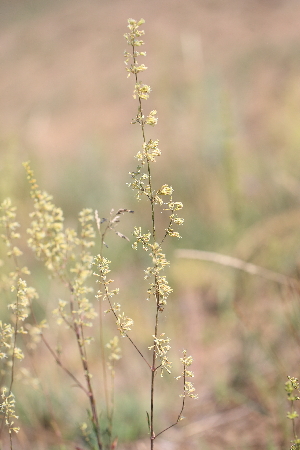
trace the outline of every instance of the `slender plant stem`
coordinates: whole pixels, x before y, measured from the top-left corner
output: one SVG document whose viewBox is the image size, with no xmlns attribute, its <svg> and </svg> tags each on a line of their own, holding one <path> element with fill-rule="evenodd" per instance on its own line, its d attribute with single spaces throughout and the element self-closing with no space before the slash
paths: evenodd
<svg viewBox="0 0 300 450">
<path fill-rule="evenodd" d="M 18 309 L 19 305 L 18 300 L 18 296 L 17 294 L 16 311 L 16 318 L 14 326 L 14 334 L 12 351 L 11 370 L 11 377 L 9 389 L 9 394 L 11 394 L 14 381 L 15 360 L 16 340 L 17 340 L 18 326 L 19 319 L 18 318 Z"/>
<path fill-rule="evenodd" d="M 149 363 L 144 356 L 142 352 L 141 352 L 133 341 L 128 334 L 129 333 L 125 333 L 124 336 L 127 337 L 130 342 L 142 358 L 150 369 L 151 369 L 152 366 Z M 108 291 L 107 286 L 105 286 L 105 294 L 110 306 L 110 309 L 113 313 L 116 319 L 117 321 L 118 319 L 118 317 L 114 309 L 110 299 Z"/>
<path fill-rule="evenodd" d="M 10 443 L 10 449 L 13 450 L 12 434 L 13 433 L 9 433 Z"/>
<path fill-rule="evenodd" d="M 185 405 L 185 400 L 186 398 L 184 394 L 183 393 L 182 404 L 181 409 L 179 413 L 176 421 L 172 424 L 158 433 L 155 437 L 157 437 L 166 431 L 175 426 L 176 426 L 181 419 L 182 415 Z M 185 372 L 186 367 L 184 364 L 183 379 L 183 386 L 185 389 L 186 375 L 186 370 Z"/>
<path fill-rule="evenodd" d="M 108 393 L 107 372 L 106 368 L 105 351 L 104 341 L 103 324 L 103 313 L 102 302 L 103 301 L 99 300 L 99 334 L 100 344 L 101 360 L 103 379 L 104 390 L 105 400 L 106 406 L 107 416 L 109 416 L 109 408 Z"/>
<path fill-rule="evenodd" d="M 105 399 L 107 415 L 108 419 L 111 414 L 111 410 L 109 406 L 108 393 L 107 371 L 105 355 L 104 337 L 103 326 L 103 313 L 102 302 L 99 298 L 99 329 L 100 347 L 101 355 L 102 369 Z M 100 224 L 99 227 L 99 232 L 101 236 L 101 241 L 100 254 L 103 258 L 104 239 L 107 232 L 109 228 L 109 225 L 107 225 L 103 233 L 100 232 Z"/>
<path fill-rule="evenodd" d="M 114 388 L 115 388 L 114 381 L 114 362 L 112 362 L 111 381 L 110 403 L 110 407 L 108 417 L 108 431 L 110 440 L 110 444 L 111 446 L 112 432 L 113 427 L 114 409 L 114 393 L 115 395 Z"/>
<path fill-rule="evenodd" d="M 80 328 L 75 322 L 74 324 L 74 330 L 82 364 L 87 386 L 88 396 L 90 404 L 92 415 L 92 423 L 94 431 L 96 436 L 98 448 L 100 450 L 102 450 L 101 436 L 100 431 L 100 427 L 96 405 L 95 398 L 91 382 L 91 376 L 89 370 L 85 349 L 84 344 L 84 337 Z"/>
<path fill-rule="evenodd" d="M 12 392 L 13 385 L 14 381 L 15 363 L 15 355 L 17 338 L 19 321 L 19 306 L 18 289 L 18 285 L 15 287 L 17 292 L 15 321 L 14 327 L 13 342 L 12 349 L 11 364 L 10 377 L 11 375 L 10 383 L 8 391 L 8 397 Z M 17 256 L 13 253 L 13 259 L 16 269 L 19 277 L 20 275 L 20 268 L 18 262 Z M 11 243 L 11 235 L 10 230 L 8 226 L 6 226 L 6 232 L 7 238 Z M 12 432 L 9 433 L 10 450 L 13 450 Z M 4 419 L 1 424 L 0 434 L 2 434 L 4 423 Z M 17 283 L 18 284 L 18 280 Z"/>
<path fill-rule="evenodd" d="M 73 374 L 73 373 L 68 370 L 61 361 L 60 359 L 55 352 L 51 347 L 45 338 L 43 334 L 41 334 L 41 338 L 44 344 L 52 355 L 55 361 L 58 365 L 75 383 L 88 397 L 89 394 L 85 387 L 80 382 Z"/>
<path fill-rule="evenodd" d="M 94 432 L 96 437 L 98 449 L 102 450 L 103 446 L 102 447 L 100 424 L 98 419 L 98 415 L 95 398 L 91 382 L 91 378 L 87 359 L 87 355 L 85 346 L 84 341 L 84 333 L 82 325 L 77 325 L 74 310 L 75 310 L 74 305 L 76 297 L 74 299 L 75 292 L 72 284 L 69 280 L 65 280 L 63 277 L 58 274 L 63 283 L 69 288 L 71 296 L 70 299 L 70 312 L 73 318 L 73 323 L 69 325 L 75 334 L 79 352 L 80 358 L 82 365 L 86 382 L 87 388 L 88 389 L 84 388 L 84 391 L 88 397 L 90 405 L 91 411 L 92 424 Z M 71 376 L 73 378 L 71 372 L 67 371 Z"/>
<path fill-rule="evenodd" d="M 155 437 L 154 428 L 154 399 L 155 377 L 156 373 L 155 362 L 156 357 L 155 350 L 155 343 L 153 348 L 152 355 L 152 361 L 151 380 L 151 384 L 150 411 L 150 446 L 151 450 L 155 449 L 154 448 L 154 441 Z M 159 295 L 157 292 L 157 303 L 155 321 L 155 331 L 154 335 L 156 339 L 158 332 L 158 327 L 159 299 Z"/>
<path fill-rule="evenodd" d="M 19 321 L 19 302 L 18 295 L 17 293 L 16 308 L 16 314 L 15 316 L 16 318 L 14 326 L 14 335 L 12 352 L 11 371 L 11 377 L 9 390 L 9 394 L 11 394 L 14 381 L 15 358 L 15 353 L 17 337 Z M 19 265 L 17 256 L 13 253 L 13 259 L 16 269 L 19 277 L 20 275 L 20 267 Z M 6 232 L 8 240 L 11 240 L 11 236 L 10 231 L 8 225 L 6 228 Z M 16 286 L 16 291 L 18 290 L 18 286 Z"/>
<path fill-rule="evenodd" d="M 154 284 L 156 291 L 155 298 L 156 296 L 156 312 L 155 316 L 154 337 L 154 343 L 152 353 L 151 379 L 150 396 L 150 446 L 151 450 L 155 449 L 154 448 L 154 441 L 155 437 L 154 426 L 154 404 L 155 382 L 156 369 L 155 366 L 156 354 L 155 343 L 158 333 L 159 308 L 160 300 L 160 295 L 158 289 L 158 284 L 157 277 L 155 274 Z M 149 161 L 147 162 L 148 182 L 150 190 L 150 194 L 147 196 L 150 202 L 151 208 L 152 230 L 152 237 L 155 244 L 156 241 L 156 234 L 154 200 L 154 194 L 152 186 L 151 174 L 151 170 Z M 142 131 L 143 143 L 146 144 L 145 128 L 145 124 L 143 118 L 142 99 L 138 97 L 139 106 L 138 107 L 138 114 L 140 118 L 140 123 Z M 135 51 L 135 47 L 136 46 L 132 45 L 133 61 L 135 66 L 136 62 Z M 137 73 L 135 73 L 135 79 L 137 85 L 138 81 Z"/>
</svg>

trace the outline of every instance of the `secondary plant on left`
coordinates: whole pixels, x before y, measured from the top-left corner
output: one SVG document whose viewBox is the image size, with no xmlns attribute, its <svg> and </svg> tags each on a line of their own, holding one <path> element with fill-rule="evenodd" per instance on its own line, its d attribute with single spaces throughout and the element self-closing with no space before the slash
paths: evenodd
<svg viewBox="0 0 300 450">
<path fill-rule="evenodd" d="M 106 408 L 102 415 L 107 414 L 105 429 L 100 424 L 100 413 L 94 389 L 87 348 L 94 338 L 89 331 L 95 326 L 98 314 L 93 303 L 95 299 L 91 282 L 93 256 L 90 249 L 95 245 L 95 217 L 92 209 L 83 209 L 78 216 L 79 232 L 64 226 L 63 211 L 53 203 L 52 196 L 40 190 L 29 163 L 24 164 L 31 188 L 34 210 L 30 213 L 31 223 L 27 231 L 29 236 L 27 243 L 39 261 L 46 267 L 52 278 L 56 278 L 65 287 L 65 298 L 59 300 L 53 314 L 58 325 L 66 327 L 76 343 L 80 363 L 84 377 L 84 382 L 69 369 L 63 358 L 63 349 L 53 348 L 48 341 L 45 330 L 49 325 L 45 319 L 38 323 L 34 313 L 34 301 L 39 296 L 34 288 L 28 287 L 25 278 L 30 275 L 28 268 L 21 265 L 22 252 L 16 243 L 20 236 L 18 231 L 19 225 L 16 220 L 16 209 L 8 198 L 1 205 L 0 224 L 3 230 L 1 236 L 7 248 L 7 256 L 12 262 L 13 270 L 2 276 L 2 288 L 8 292 L 9 288 L 15 298 L 8 306 L 12 313 L 10 323 L 0 322 L 0 356 L 2 364 L 1 371 L 1 403 L 0 410 L 2 418 L 1 433 L 8 431 L 11 450 L 13 446 L 13 434 L 18 432 L 19 428 L 15 423 L 17 417 L 13 391 L 16 370 L 20 370 L 16 361 L 24 359 L 24 353 L 19 346 L 21 333 L 25 338 L 21 341 L 42 340 L 54 360 L 86 396 L 89 407 L 89 423 L 82 424 L 81 429 L 85 441 L 94 449 L 103 450 L 113 448 L 112 411 L 113 406 L 110 394 L 106 396 Z M 115 361 L 121 357 L 117 337 L 108 342 L 108 369 L 113 379 Z M 24 321 L 29 322 L 24 326 Z"/>
<path fill-rule="evenodd" d="M 17 361 L 22 361 L 24 357 L 24 353 L 19 346 L 19 335 L 28 333 L 24 327 L 24 323 L 28 317 L 31 302 L 38 296 L 34 288 L 28 287 L 24 277 L 29 274 L 28 268 L 19 264 L 19 258 L 22 254 L 22 252 L 15 242 L 21 237 L 18 231 L 19 225 L 16 219 L 16 209 L 11 203 L 10 199 L 6 199 L 1 205 L 0 225 L 3 230 L 1 237 L 4 242 L 7 249 L 7 256 L 13 260 L 14 266 L 13 270 L 6 276 L 2 278 L 2 285 L 10 289 L 11 293 L 11 300 L 7 307 L 11 313 L 11 321 L 7 322 L 0 321 L 0 348 L 1 370 L 1 397 L 0 410 L 2 417 L 2 422 L 0 426 L 1 435 L 5 427 L 8 431 L 10 449 L 12 450 L 13 446 L 13 434 L 19 432 L 19 426 L 15 423 L 18 418 L 15 406 L 15 398 L 13 391 Z"/>
</svg>

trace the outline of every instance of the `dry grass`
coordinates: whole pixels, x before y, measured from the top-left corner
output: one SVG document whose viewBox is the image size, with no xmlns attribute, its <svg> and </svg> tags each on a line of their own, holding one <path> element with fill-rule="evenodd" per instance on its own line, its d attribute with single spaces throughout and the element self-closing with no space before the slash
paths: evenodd
<svg viewBox="0 0 300 450">
<path fill-rule="evenodd" d="M 299 273 L 299 102 L 299 31 L 300 9 L 297 1 L 208 1 L 92 1 L 66 0 L 59 2 L 29 1 L 1 2 L 2 27 L 0 33 L 2 99 L 0 105 L 0 187 L 4 197 L 10 191 L 16 198 L 25 197 L 22 171 L 16 168 L 21 160 L 33 159 L 46 189 L 56 194 L 58 201 L 68 212 L 70 221 L 82 206 L 91 206 L 100 210 L 122 205 L 135 209 L 130 193 L 124 190 L 128 170 L 132 168 L 133 147 L 137 149 L 138 137 L 128 131 L 128 119 L 135 114 L 128 100 L 128 87 L 125 83 L 122 57 L 124 24 L 129 16 L 146 18 L 148 62 L 154 103 L 160 114 L 159 135 L 165 154 L 162 167 L 169 175 L 186 208 L 186 230 L 181 247 L 229 255 L 245 262 L 247 268 L 261 267 L 286 279 L 298 279 Z M 196 357 L 200 401 L 187 412 L 188 420 L 161 441 L 160 450 L 203 449 L 285 449 L 291 438 L 285 419 L 284 381 L 287 374 L 298 376 L 299 333 L 297 320 L 299 296 L 298 288 L 280 288 L 272 282 L 207 262 L 180 260 L 174 256 L 172 275 L 175 289 L 173 330 L 185 330 L 187 342 Z M 50 449 L 61 438 L 44 410 L 31 413 L 31 422 L 42 438 L 34 443 L 34 450 Z M 133 293 L 141 299 L 143 290 L 134 287 L 134 277 L 140 262 L 132 257 L 130 264 L 119 273 L 117 281 L 129 301 Z M 121 371 L 126 377 L 118 380 L 118 390 L 134 393 L 144 377 L 140 372 L 134 375 L 121 365 Z M 135 435 L 131 405 L 124 400 L 125 419 L 121 425 L 133 430 L 130 438 L 134 439 L 144 432 L 139 426 Z M 61 418 L 70 407 L 71 389 L 52 401 Z M 20 439 L 20 449 L 32 448 L 31 426 L 28 422 Z M 31 360 L 38 373 L 45 372 L 47 358 L 43 351 Z M 57 294 L 57 288 L 50 287 L 44 275 L 39 282 L 50 296 Z M 138 440 L 120 448 L 138 450 L 146 448 L 144 442 Z M 72 448 L 72 427 L 67 424 L 66 446 Z M 57 385 L 62 382 L 61 375 L 55 371 L 48 375 Z M 118 254 L 120 261 L 127 259 L 123 246 Z M 80 404 L 72 405 L 74 413 L 80 415 Z M 144 320 L 148 313 L 146 306 L 140 314 Z M 124 232 L 130 234 L 131 224 L 126 223 Z M 73 350 L 70 346 L 70 364 Z"/>
</svg>

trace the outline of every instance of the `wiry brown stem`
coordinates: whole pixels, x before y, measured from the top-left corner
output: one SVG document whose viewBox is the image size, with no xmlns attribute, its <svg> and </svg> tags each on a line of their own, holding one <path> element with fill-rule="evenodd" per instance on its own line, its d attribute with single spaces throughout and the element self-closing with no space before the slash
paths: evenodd
<svg viewBox="0 0 300 450">
<path fill-rule="evenodd" d="M 88 396 L 88 392 L 84 386 L 80 382 L 73 374 L 73 373 L 68 370 L 61 361 L 57 354 L 55 352 L 51 347 L 43 335 L 44 334 L 41 334 L 41 338 L 43 342 L 53 357 L 58 366 L 68 375 L 83 392 Z"/>
<path fill-rule="evenodd" d="M 87 360 L 86 350 L 84 344 L 84 336 L 82 327 L 79 326 L 74 319 L 73 321 L 74 327 L 73 329 L 75 334 L 80 356 L 81 361 L 87 386 L 87 393 L 89 400 L 91 409 L 92 417 L 91 415 L 94 434 L 95 432 L 98 448 L 100 450 L 102 450 L 103 446 L 102 447 L 100 428 L 95 398 L 91 382 L 91 377 Z M 72 298 L 71 303 L 75 302 Z M 72 314 L 74 314 L 72 307 Z"/>
<path fill-rule="evenodd" d="M 151 450 L 155 449 L 154 448 L 154 441 L 155 437 L 154 428 L 154 400 L 155 376 L 156 372 L 155 363 L 156 356 L 155 351 L 155 344 L 152 351 L 151 381 L 150 394 L 150 446 Z M 150 190 L 150 194 L 148 197 L 150 201 L 151 207 L 152 233 L 153 241 L 156 242 L 155 214 L 154 207 L 154 198 L 151 180 L 151 172 L 150 165 L 149 161 L 147 162 L 148 180 Z M 154 336 L 154 344 L 158 333 L 158 322 L 159 304 L 160 302 L 158 288 L 157 278 L 156 275 L 154 281 L 156 292 L 156 312 L 155 317 Z M 139 105 L 138 109 L 138 113 L 140 117 L 140 124 L 142 129 L 143 141 L 146 145 L 145 124 L 143 118 L 142 100 L 138 96 Z M 134 44 L 132 47 L 133 61 L 134 65 L 136 64 L 135 49 Z M 135 72 L 135 81 L 138 85 L 138 78 Z"/>
<path fill-rule="evenodd" d="M 91 383 L 89 369 L 85 353 L 82 345 L 80 341 L 81 339 L 79 328 L 76 324 L 75 329 L 76 337 L 80 354 L 82 364 L 87 385 L 87 392 L 90 404 L 92 415 L 92 421 L 93 427 L 96 437 L 99 450 L 102 450 L 102 444 L 100 438 L 100 424 L 99 424 L 97 411 L 95 399 Z"/>
<path fill-rule="evenodd" d="M 103 302 L 99 301 L 99 332 L 100 346 L 101 356 L 102 370 L 103 378 L 104 390 L 105 400 L 106 406 L 107 416 L 109 416 L 109 410 L 108 393 L 107 374 L 105 356 L 104 336 L 103 331 L 103 318 L 102 303 Z"/>
<path fill-rule="evenodd" d="M 100 450 L 103 448 L 101 440 L 100 426 L 98 416 L 95 399 L 91 383 L 86 351 L 84 344 L 84 336 L 83 327 L 76 324 L 74 316 L 74 289 L 70 281 L 65 279 L 59 274 L 57 272 L 57 275 L 69 290 L 71 294 L 70 301 L 70 310 L 73 317 L 73 323 L 66 322 L 68 324 L 75 334 L 80 356 L 87 385 L 87 389 L 73 374 L 73 373 L 66 368 L 56 353 L 51 347 L 43 335 L 41 333 L 41 337 L 44 343 L 52 355 L 56 362 L 68 375 L 87 396 L 89 400 L 92 414 L 92 423 L 97 442 L 98 448 Z M 35 321 L 35 317 L 32 310 L 32 314 Z"/>
<path fill-rule="evenodd" d="M 150 189 L 150 196 L 148 197 L 150 201 L 151 205 L 152 223 L 152 233 L 154 241 L 155 243 L 156 239 L 155 217 L 154 204 L 154 202 L 152 186 L 151 181 L 151 173 L 149 161 L 147 165 L 148 177 L 148 181 Z M 138 107 L 138 114 L 140 117 L 140 123 L 142 131 L 143 141 L 144 144 L 146 144 L 145 127 L 145 123 L 143 119 L 142 101 L 140 97 L 138 97 L 139 106 Z M 135 51 L 135 47 L 133 44 L 132 49 L 134 66 L 136 63 Z M 136 84 L 138 84 L 138 80 L 137 73 L 135 73 L 135 80 Z"/>
<path fill-rule="evenodd" d="M 75 295 L 74 290 L 72 283 L 68 280 L 64 279 L 58 272 L 57 274 L 61 280 L 70 291 L 70 312 L 73 318 L 73 322 L 69 325 L 75 334 L 78 347 L 79 351 L 80 358 L 82 365 L 86 382 L 87 388 L 86 388 L 80 383 L 78 381 L 68 369 L 64 368 L 60 361 L 57 357 L 54 352 L 50 352 L 53 354 L 56 361 L 71 377 L 81 389 L 83 389 L 89 400 L 91 411 L 91 415 L 93 430 L 95 434 L 97 442 L 98 449 L 102 450 L 103 446 L 101 440 L 101 433 L 96 404 L 95 398 L 91 382 L 89 368 L 87 358 L 86 349 L 84 343 L 84 333 L 82 325 L 77 325 L 74 310 L 75 310 L 74 305 L 75 300 L 74 295 Z"/>
<path fill-rule="evenodd" d="M 153 450 L 154 446 L 155 433 L 154 432 L 154 396 L 155 380 L 155 376 L 157 368 L 155 368 L 155 361 L 156 357 L 155 350 L 155 345 L 154 345 L 152 353 L 152 358 L 151 379 L 151 386 L 150 407 L 150 446 L 151 450 Z M 158 328 L 159 300 L 159 296 L 157 293 L 157 297 L 156 301 L 157 303 L 155 321 L 155 330 L 154 335 L 155 337 L 154 340 L 157 336 L 158 332 Z"/>
<path fill-rule="evenodd" d="M 172 424 L 158 433 L 156 436 L 157 437 L 169 429 L 177 425 L 178 423 L 181 419 L 182 415 L 185 405 L 185 398 L 186 400 L 185 394 L 185 390 L 186 374 L 186 370 L 185 372 L 186 367 L 184 364 L 183 379 L 183 395 L 181 409 L 179 413 L 176 421 Z"/>
<path fill-rule="evenodd" d="M 9 389 L 9 394 L 11 394 L 14 381 L 15 359 L 15 354 L 17 337 L 19 321 L 19 303 L 18 296 L 17 294 L 16 307 L 16 318 L 14 326 L 14 331 L 13 346 L 12 351 L 11 372 L 11 377 Z M 16 272 L 18 272 L 19 277 L 21 272 L 20 269 L 17 256 L 14 253 L 12 254 L 14 263 L 16 268 Z M 11 234 L 8 226 L 7 225 L 6 230 L 7 239 L 11 242 Z M 16 289 L 17 291 L 17 287 L 16 285 Z"/>
<path fill-rule="evenodd" d="M 160 302 L 157 278 L 156 274 L 154 282 L 156 293 L 156 310 L 154 332 L 154 344 L 152 352 L 151 380 L 150 395 L 150 446 L 151 450 L 155 449 L 154 448 L 154 441 L 155 437 L 154 426 L 154 403 L 155 381 L 155 377 L 157 368 L 155 368 L 156 353 L 155 350 L 155 340 L 158 334 L 159 306 Z M 152 185 L 151 174 L 151 170 L 149 161 L 147 161 L 148 182 L 150 190 L 150 194 L 151 195 L 147 196 L 150 202 L 151 206 L 152 232 L 152 237 L 155 244 L 156 241 L 155 213 L 154 204 L 154 195 Z M 145 127 L 145 123 L 143 119 L 142 101 L 140 97 L 138 97 L 139 106 L 138 107 L 138 114 L 140 118 L 140 123 L 142 131 L 143 143 L 146 144 Z M 136 64 L 135 47 L 136 46 L 132 45 L 133 59 L 134 65 Z M 135 73 L 135 79 L 137 85 L 138 81 L 137 73 Z"/>
<path fill-rule="evenodd" d="M 151 369 L 151 366 L 142 353 L 130 337 L 127 332 L 123 335 L 126 337 L 127 337 L 130 342 L 142 358 L 150 369 Z M 110 309 L 113 313 L 116 319 L 117 321 L 118 319 L 118 317 L 115 311 L 108 294 L 109 294 L 108 291 L 107 286 L 105 286 L 105 294 L 110 306 Z"/>
</svg>

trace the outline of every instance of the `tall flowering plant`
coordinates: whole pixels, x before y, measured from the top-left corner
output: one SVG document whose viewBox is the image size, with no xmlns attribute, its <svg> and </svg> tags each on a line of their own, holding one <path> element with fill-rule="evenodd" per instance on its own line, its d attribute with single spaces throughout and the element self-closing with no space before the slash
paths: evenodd
<svg viewBox="0 0 300 450">
<path fill-rule="evenodd" d="M 163 249 L 164 241 L 168 238 L 181 238 L 177 228 L 185 221 L 178 215 L 183 207 L 182 203 L 173 199 L 173 188 L 167 184 L 162 185 L 157 188 L 152 178 L 153 165 L 161 154 L 159 146 L 159 141 L 148 137 L 148 130 L 157 124 L 157 111 L 153 110 L 148 113 L 144 113 L 144 103 L 149 97 L 151 90 L 150 86 L 143 83 L 139 76 L 148 68 L 139 62 L 141 58 L 146 56 L 146 52 L 140 50 L 144 43 L 141 38 L 145 32 L 139 28 L 144 23 L 143 19 L 139 20 L 129 19 L 128 24 L 129 32 L 124 35 L 131 51 L 124 51 L 127 74 L 134 77 L 134 84 L 133 97 L 137 102 L 137 113 L 131 123 L 139 126 L 141 130 L 142 143 L 141 148 L 135 156 L 138 162 L 137 168 L 130 173 L 131 179 L 129 185 L 135 193 L 137 200 L 145 199 L 149 206 L 150 229 L 144 231 L 140 226 L 135 227 L 133 233 L 135 240 L 132 246 L 136 251 L 141 247 L 148 255 L 150 259 L 150 265 L 144 269 L 144 278 L 148 280 L 147 299 L 153 301 L 154 329 L 148 348 L 151 356 L 144 354 L 132 340 L 129 334 L 134 321 L 123 312 L 119 303 L 113 303 L 111 298 L 116 294 L 115 290 L 109 290 L 109 284 L 113 281 L 107 278 L 109 262 L 99 254 L 96 261 L 98 281 L 102 286 L 98 294 L 108 301 L 110 306 L 109 310 L 114 314 L 118 328 L 122 336 L 128 338 L 148 366 L 150 373 L 150 412 L 147 413 L 150 438 L 150 449 L 154 450 L 154 440 L 168 429 L 174 426 L 182 419 L 186 398 L 197 398 L 193 384 L 190 380 L 194 375 L 190 368 L 193 360 L 184 349 L 181 361 L 183 367 L 182 374 L 175 378 L 184 381 L 181 395 L 182 401 L 181 407 L 176 419 L 171 425 L 164 429 L 156 431 L 154 427 L 155 399 L 155 386 L 158 381 L 156 374 L 160 372 L 161 377 L 172 372 L 172 363 L 169 358 L 170 347 L 170 339 L 160 327 L 160 320 L 161 314 L 167 306 L 167 302 L 172 291 L 164 271 L 171 264 L 167 259 Z M 160 235 L 157 230 L 157 215 L 162 211 L 167 211 L 169 216 L 167 224 Z"/>
</svg>

